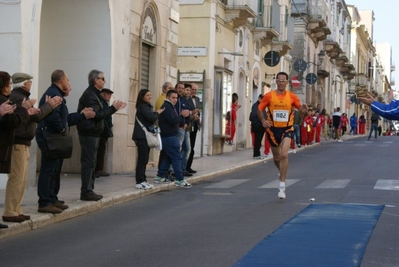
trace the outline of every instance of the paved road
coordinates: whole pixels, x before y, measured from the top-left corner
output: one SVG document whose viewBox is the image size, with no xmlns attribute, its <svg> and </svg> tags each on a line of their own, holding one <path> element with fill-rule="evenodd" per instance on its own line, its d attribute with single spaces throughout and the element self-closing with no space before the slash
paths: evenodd
<svg viewBox="0 0 399 267">
<path fill-rule="evenodd" d="M 376 226 L 362 262 L 362 267 L 386 267 L 399 266 L 399 245 L 398 241 L 399 209 L 399 181 L 396 169 L 398 165 L 397 152 L 399 148 L 399 137 L 382 137 L 377 141 L 365 141 L 363 137 L 342 143 L 329 143 L 290 155 L 290 169 L 286 200 L 282 201 L 277 198 L 277 171 L 271 161 L 196 184 L 190 189 L 181 189 L 161 192 L 130 202 L 56 224 L 6 238 L 0 240 L 0 266 L 193 266 L 231 266 L 270 233 L 309 204 L 309 199 L 314 198 L 316 203 L 362 203 L 387 205 Z M 287 253 L 282 247 L 280 257 Z"/>
</svg>

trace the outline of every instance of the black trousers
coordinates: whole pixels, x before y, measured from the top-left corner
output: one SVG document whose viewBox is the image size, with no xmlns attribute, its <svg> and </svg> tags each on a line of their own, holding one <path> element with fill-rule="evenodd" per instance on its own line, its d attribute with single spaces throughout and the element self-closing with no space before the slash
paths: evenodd
<svg viewBox="0 0 399 267">
<path fill-rule="evenodd" d="M 253 151 L 253 157 L 257 157 L 261 155 L 260 154 L 261 143 L 266 129 L 261 126 L 251 126 L 251 132 L 253 132 L 255 137 Z"/>
<path fill-rule="evenodd" d="M 191 133 L 190 131 L 190 136 L 191 152 L 190 152 L 186 167 L 186 171 L 188 169 L 191 169 L 192 164 L 194 155 L 195 153 L 194 148 L 198 130 L 197 126 L 193 126 L 194 129 Z"/>
<path fill-rule="evenodd" d="M 138 151 L 137 161 L 135 175 L 136 180 L 136 184 L 139 184 L 145 181 L 146 181 L 146 173 L 145 175 L 147 165 L 149 160 L 149 156 L 150 148 L 149 148 L 146 140 L 144 139 L 138 139 L 140 140 L 135 140 L 135 144 L 137 145 Z"/>
<path fill-rule="evenodd" d="M 104 159 L 106 150 L 106 146 L 108 138 L 109 137 L 100 137 L 98 149 L 97 154 L 97 159 L 95 171 L 97 172 L 104 171 Z"/>
<path fill-rule="evenodd" d="M 82 136 L 80 134 L 79 139 L 81 147 L 81 156 L 80 160 L 81 164 L 81 195 L 87 195 L 93 192 L 94 187 L 95 171 L 98 147 L 100 137 Z"/>
</svg>

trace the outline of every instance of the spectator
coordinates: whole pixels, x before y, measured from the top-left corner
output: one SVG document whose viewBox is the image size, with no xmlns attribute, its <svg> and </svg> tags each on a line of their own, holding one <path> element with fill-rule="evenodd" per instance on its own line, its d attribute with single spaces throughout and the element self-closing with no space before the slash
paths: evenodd
<svg viewBox="0 0 399 267">
<path fill-rule="evenodd" d="M 372 111 L 371 120 L 371 125 L 369 135 L 367 140 L 370 140 L 371 136 L 374 130 L 375 140 L 377 140 L 378 122 L 380 119 L 380 118 L 377 113 L 373 112 Z"/>
<path fill-rule="evenodd" d="M 366 121 L 364 114 L 362 114 L 359 118 L 358 122 L 359 128 L 359 135 L 365 135 L 365 131 Z"/>
<path fill-rule="evenodd" d="M 51 85 L 43 95 L 40 101 L 40 105 L 44 104 L 48 97 L 59 97 L 63 100 L 60 106 L 56 107 L 52 113 L 40 122 L 36 130 L 36 141 L 41 152 L 41 166 L 38 181 L 37 190 L 39 199 L 38 204 L 38 212 L 47 213 L 59 213 L 68 208 L 64 201 L 58 199 L 58 195 L 60 188 L 60 175 L 63 163 L 63 159 L 52 159 L 47 156 L 45 139 L 44 134 L 53 134 L 68 133 L 68 127 L 75 125 L 83 120 L 93 118 L 95 115 L 92 108 L 85 108 L 79 113 L 69 113 L 65 99 L 69 94 L 71 90 L 69 79 L 67 74 L 62 70 L 55 70 L 51 75 Z"/>
<path fill-rule="evenodd" d="M 145 133 L 138 121 L 138 119 L 145 128 L 149 131 L 155 133 L 156 129 L 155 124 L 159 116 L 165 109 L 158 109 L 155 113 L 151 104 L 151 92 L 147 89 L 142 89 L 138 94 L 136 104 L 136 116 L 134 129 L 132 138 L 137 146 L 137 159 L 135 176 L 136 182 L 135 189 L 143 189 L 145 190 L 153 188 L 153 186 L 147 182 L 145 171 L 146 173 L 146 167 L 148 163 L 149 157 L 150 148 L 148 146 Z"/>
<path fill-rule="evenodd" d="M 352 135 L 350 134 L 356 135 L 357 133 L 357 128 L 358 120 L 355 114 L 354 112 L 353 114 L 350 118 L 350 128 L 351 126 L 349 134 Z"/>
<path fill-rule="evenodd" d="M 265 131 L 265 126 L 264 128 L 260 119 L 257 114 L 259 104 L 263 97 L 261 93 L 258 97 L 258 99 L 252 106 L 250 115 L 251 127 L 252 144 L 253 148 L 253 158 L 256 159 L 261 159 L 265 158 L 261 156 L 260 151 L 261 144 Z M 266 117 L 266 113 L 264 109 L 264 117 Z"/>
<path fill-rule="evenodd" d="M 198 111 L 197 114 L 198 119 L 194 120 L 191 125 L 192 125 L 190 132 L 190 139 L 191 149 L 186 168 L 187 172 L 194 174 L 198 171 L 192 169 L 192 164 L 194 157 L 194 153 L 195 153 L 194 149 L 197 135 L 197 133 L 200 129 L 201 125 L 199 109 L 200 107 L 200 99 L 196 95 L 198 87 L 195 83 L 192 83 L 191 91 L 191 95 L 190 99 L 192 103 L 192 107 Z"/>
<path fill-rule="evenodd" d="M 24 215 L 21 206 L 27 183 L 28 175 L 28 170 L 30 155 L 30 150 L 31 142 L 35 136 L 36 124 L 53 111 L 53 109 L 62 103 L 62 98 L 57 96 L 52 98 L 47 98 L 39 108 L 40 109 L 39 113 L 30 116 L 30 120 L 27 122 L 20 125 L 15 131 L 15 136 L 12 150 L 11 161 L 11 167 L 7 182 L 3 215 L 3 220 L 9 222 L 22 222 L 30 219 L 30 215 Z M 12 80 L 14 89 L 11 91 L 10 100 L 18 106 L 21 106 L 26 99 L 29 99 L 33 76 L 25 73 L 16 73 L 12 75 Z"/>
<path fill-rule="evenodd" d="M 342 136 L 344 136 L 344 135 L 347 130 L 347 126 L 349 123 L 349 119 L 348 121 L 347 115 L 348 114 L 344 113 L 341 115 L 341 119 L 340 126 L 341 126 Z"/>
<path fill-rule="evenodd" d="M 108 139 L 112 137 L 113 137 L 112 126 L 113 128 L 112 120 L 112 116 L 108 116 L 104 118 L 104 128 L 102 133 L 100 137 L 98 150 L 97 153 L 97 158 L 95 171 L 96 175 L 96 179 L 102 176 L 108 176 L 111 174 L 104 171 L 104 163 L 105 159 L 104 158 Z M 104 110 L 109 109 L 109 103 L 113 93 L 113 91 L 107 88 L 103 88 L 101 91 L 100 96 L 101 96 L 100 100 L 102 103 Z"/>
<path fill-rule="evenodd" d="M 317 117 L 316 122 L 316 131 L 315 138 L 316 143 L 320 143 L 321 141 L 321 137 L 320 139 L 322 129 L 324 125 L 325 121 L 325 116 L 326 110 L 324 109 L 322 109 L 320 113 Z"/>
<path fill-rule="evenodd" d="M 155 103 L 155 110 L 159 110 L 164 103 L 164 99 L 165 101 L 167 91 L 174 89 L 173 84 L 169 82 L 165 82 L 162 86 L 162 92 L 161 94 L 157 99 Z"/>
<path fill-rule="evenodd" d="M 233 145 L 233 141 L 235 136 L 237 120 L 237 110 L 242 106 L 238 104 L 238 95 L 235 93 L 233 93 L 232 98 L 232 102 L 229 119 L 227 122 L 226 127 L 226 134 L 230 136 L 229 137 L 227 140 L 227 142 L 229 145 Z"/>
<path fill-rule="evenodd" d="M 94 192 L 95 164 L 100 136 L 103 131 L 104 125 L 103 120 L 117 111 L 125 107 L 126 103 L 119 100 L 114 101 L 110 108 L 104 109 L 100 99 L 101 98 L 100 93 L 106 83 L 103 71 L 91 70 L 88 76 L 88 80 L 89 86 L 83 93 L 79 100 L 78 107 L 78 113 L 82 112 L 87 107 L 91 107 L 95 113 L 95 117 L 87 120 L 84 120 L 77 125 L 81 150 L 81 192 L 80 199 L 84 201 L 97 201 L 101 199 L 103 195 L 99 195 Z"/>
<path fill-rule="evenodd" d="M 298 110 L 294 110 L 294 137 L 296 145 L 300 148 L 301 146 L 301 133 L 300 129 L 303 119 L 299 111 Z"/>
<path fill-rule="evenodd" d="M 37 100 L 32 99 L 23 102 L 21 107 L 17 107 L 17 105 L 10 102 L 9 97 L 11 90 L 12 83 L 11 82 L 11 76 L 6 72 L 0 70 L 0 113 L 1 117 L 0 124 L 0 173 L 9 173 L 11 166 L 11 157 L 14 139 L 15 129 L 19 127 L 21 124 L 26 123 L 30 120 L 30 115 L 34 115 L 40 111 L 39 109 L 32 108 L 36 101 Z M 0 223 L 0 228 L 8 228 L 8 226 Z M 26 219 L 21 216 L 24 221 Z"/>
<path fill-rule="evenodd" d="M 378 125 L 378 136 L 381 136 L 382 130 L 382 129 L 381 125 Z M 389 131 L 389 129 L 386 130 Z"/>
<path fill-rule="evenodd" d="M 182 110 L 180 114 L 177 114 L 174 106 L 177 103 L 178 95 L 175 90 L 169 90 L 167 93 L 164 105 L 161 107 L 165 109 L 159 116 L 159 125 L 161 132 L 161 138 L 163 146 L 163 150 L 165 153 L 165 157 L 159 167 L 157 175 L 154 179 L 154 183 L 162 183 L 169 182 L 169 179 L 165 177 L 166 173 L 172 164 L 176 179 L 174 184 L 179 187 L 188 188 L 192 186 L 184 179 L 181 168 L 182 164 L 181 163 L 182 159 L 180 151 L 179 132 L 180 117 L 189 117 L 189 109 Z"/>
</svg>

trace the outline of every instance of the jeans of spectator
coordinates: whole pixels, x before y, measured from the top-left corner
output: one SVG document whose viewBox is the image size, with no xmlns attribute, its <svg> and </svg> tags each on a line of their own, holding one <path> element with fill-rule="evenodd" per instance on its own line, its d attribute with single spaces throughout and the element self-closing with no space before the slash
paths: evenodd
<svg viewBox="0 0 399 267">
<path fill-rule="evenodd" d="M 81 195 L 87 195 L 93 192 L 94 187 L 95 171 L 98 147 L 100 138 L 98 137 L 85 136 L 79 135 L 79 139 L 81 147 L 81 156 L 80 160 L 81 164 Z"/>
<path fill-rule="evenodd" d="M 373 132 L 374 130 L 375 139 L 377 139 L 378 129 L 378 124 L 371 124 L 370 130 L 369 134 L 368 139 L 370 139 Z"/>
<path fill-rule="evenodd" d="M 168 170 L 170 166 L 171 165 L 172 165 L 176 180 L 183 180 L 182 169 L 181 171 L 182 159 L 180 149 L 179 137 L 177 136 L 172 136 L 168 137 L 161 137 L 162 143 L 162 151 L 164 151 L 165 155 L 165 156 L 162 161 L 158 170 L 157 176 L 165 178 L 165 174 Z"/>
<path fill-rule="evenodd" d="M 191 169 L 192 164 L 195 152 L 194 150 L 195 146 L 196 137 L 197 137 L 198 128 L 195 126 L 194 125 L 194 129 L 191 133 L 190 131 L 190 143 L 191 149 L 187 163 L 186 167 L 186 171 L 188 169 Z"/>
<path fill-rule="evenodd" d="M 51 159 L 47 157 L 46 152 L 46 146 L 45 141 L 43 136 L 38 134 L 36 137 L 36 141 L 41 152 L 41 166 L 38 180 L 37 191 L 39 198 L 38 203 L 40 208 L 48 206 L 57 202 L 58 198 L 57 196 L 59 192 L 60 186 L 60 175 L 63 163 L 63 159 Z"/>
<path fill-rule="evenodd" d="M 136 170 L 135 176 L 136 180 L 136 184 L 139 184 L 145 181 L 146 181 L 146 176 L 145 171 L 146 173 L 146 167 L 148 163 L 149 159 L 150 148 L 149 148 L 146 140 L 144 139 L 137 139 L 139 140 L 135 140 L 135 145 L 136 143 L 138 149 L 137 152 L 138 152 Z"/>
<path fill-rule="evenodd" d="M 300 146 L 301 142 L 300 129 L 300 125 L 293 124 L 295 125 L 293 125 L 294 127 L 294 135 L 295 143 L 298 145 L 296 146 Z"/>
<path fill-rule="evenodd" d="M 356 130 L 357 126 L 351 126 L 349 133 L 349 134 L 354 133 L 352 134 L 356 134 Z"/>
</svg>

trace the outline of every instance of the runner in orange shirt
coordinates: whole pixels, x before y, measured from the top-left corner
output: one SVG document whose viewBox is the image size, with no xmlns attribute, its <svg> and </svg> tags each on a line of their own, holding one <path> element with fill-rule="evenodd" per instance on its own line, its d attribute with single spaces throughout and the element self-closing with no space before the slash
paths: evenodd
<svg viewBox="0 0 399 267">
<path fill-rule="evenodd" d="M 266 129 L 272 150 L 274 162 L 280 173 L 280 179 L 278 196 L 281 200 L 286 198 L 285 190 L 288 165 L 288 152 L 293 134 L 293 107 L 301 111 L 302 112 L 307 109 L 306 105 L 301 106 L 299 98 L 293 93 L 286 90 L 286 87 L 288 83 L 288 74 L 284 72 L 281 72 L 276 75 L 277 89 L 266 94 L 262 99 L 258 107 L 258 116 L 261 120 L 263 125 Z M 268 107 L 267 118 L 264 117 L 263 112 Z"/>
</svg>

